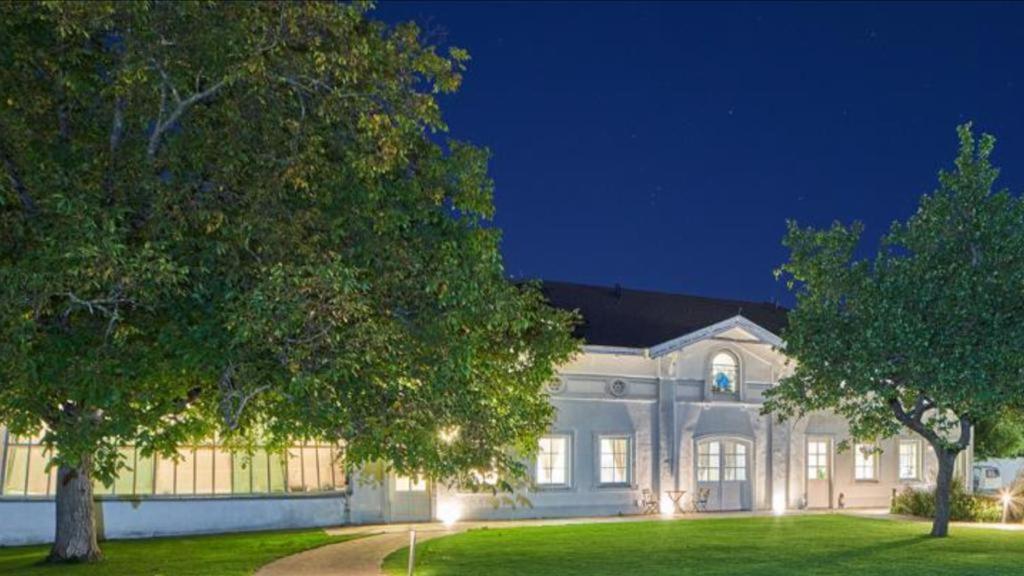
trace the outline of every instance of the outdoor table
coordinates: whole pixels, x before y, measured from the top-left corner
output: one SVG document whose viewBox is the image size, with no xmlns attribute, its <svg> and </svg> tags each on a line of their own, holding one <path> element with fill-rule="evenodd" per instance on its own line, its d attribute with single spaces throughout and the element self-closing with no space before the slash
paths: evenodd
<svg viewBox="0 0 1024 576">
<path fill-rule="evenodd" d="M 681 502 L 683 497 L 687 492 L 684 490 L 669 490 L 665 492 L 674 505 L 675 512 L 680 513 L 684 513 Z"/>
</svg>

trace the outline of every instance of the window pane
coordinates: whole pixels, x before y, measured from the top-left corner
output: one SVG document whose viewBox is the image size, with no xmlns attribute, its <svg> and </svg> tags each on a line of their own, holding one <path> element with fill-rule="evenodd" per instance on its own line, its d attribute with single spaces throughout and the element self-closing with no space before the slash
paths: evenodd
<svg viewBox="0 0 1024 576">
<path fill-rule="evenodd" d="M 270 474 L 270 492 L 282 492 L 286 491 L 286 462 L 281 453 L 273 452 L 275 453 L 268 453 L 268 463 Z"/>
<path fill-rule="evenodd" d="M 180 458 L 176 464 L 176 472 L 175 477 L 176 481 L 175 490 L 175 494 L 180 495 L 185 495 L 194 494 L 195 486 L 195 471 L 194 467 L 195 461 L 193 454 L 193 450 L 185 448 L 178 451 Z"/>
<path fill-rule="evenodd" d="M 269 467 L 267 458 L 267 454 L 265 450 L 258 450 L 253 455 L 249 464 L 252 470 L 252 485 L 251 490 L 255 493 L 265 493 L 269 491 Z"/>
<path fill-rule="evenodd" d="M 219 494 L 230 494 L 235 480 L 233 470 L 233 460 L 236 459 L 231 453 L 220 448 L 213 448 L 213 455 L 214 481 L 214 493 Z M 241 455 L 236 458 L 241 458 Z"/>
<path fill-rule="evenodd" d="M 332 490 L 334 487 L 332 476 L 332 457 L 330 447 L 317 447 L 317 457 L 319 484 L 319 490 Z"/>
<path fill-rule="evenodd" d="M 136 457 L 135 484 L 134 488 L 135 494 L 144 495 L 148 495 L 153 494 L 154 486 L 154 455 L 144 456 L 138 451 Z"/>
<path fill-rule="evenodd" d="M 302 452 L 300 448 L 287 449 L 287 490 L 290 492 L 302 492 L 304 489 L 303 479 Z"/>
<path fill-rule="evenodd" d="M 567 437 L 543 437 L 540 442 L 537 464 L 537 476 L 536 480 L 538 484 L 559 485 L 567 484 Z"/>
<path fill-rule="evenodd" d="M 618 438 L 600 438 L 600 482 L 605 483 L 628 483 L 628 438 L 622 437 Z"/>
<path fill-rule="evenodd" d="M 231 491 L 235 494 L 248 494 L 253 491 L 253 461 L 257 458 L 255 454 L 251 456 L 243 452 L 231 455 Z M 263 486 L 266 486 L 266 465 L 263 468 Z"/>
<path fill-rule="evenodd" d="M 317 452 L 315 448 L 307 447 L 302 448 L 303 454 L 303 482 L 305 491 L 317 491 L 318 485 Z"/>
<path fill-rule="evenodd" d="M 171 458 L 159 457 L 156 460 L 155 493 L 162 495 L 171 495 L 175 493 L 175 463 Z"/>
<path fill-rule="evenodd" d="M 7 460 L 5 468 L 4 487 L 3 491 L 5 495 L 25 495 L 25 490 L 26 475 L 28 463 L 28 447 L 9 446 Z"/>
<path fill-rule="evenodd" d="M 213 475 L 214 471 L 213 460 L 213 450 L 210 448 L 197 448 L 195 454 L 196 469 L 195 484 L 195 494 L 213 494 Z"/>
<path fill-rule="evenodd" d="M 333 469 L 334 487 L 339 490 L 343 488 L 347 485 L 347 476 L 344 467 L 344 451 L 341 449 L 334 449 L 332 463 Z"/>
<path fill-rule="evenodd" d="M 118 472 L 113 485 L 113 493 L 117 495 L 134 495 L 135 473 L 135 449 L 132 447 L 120 447 L 119 452 L 123 467 Z"/>
</svg>

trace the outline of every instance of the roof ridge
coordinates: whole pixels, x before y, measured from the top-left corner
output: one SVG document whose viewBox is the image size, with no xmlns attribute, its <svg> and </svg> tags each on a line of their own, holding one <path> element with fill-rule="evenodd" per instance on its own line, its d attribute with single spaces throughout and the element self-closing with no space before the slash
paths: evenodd
<svg viewBox="0 0 1024 576">
<path fill-rule="evenodd" d="M 578 282 L 555 280 L 546 280 L 540 279 L 541 285 L 552 284 L 557 284 L 596 289 L 611 290 L 619 289 L 625 292 L 630 292 L 663 296 L 676 297 L 683 297 L 703 300 L 708 302 L 765 306 L 785 310 L 786 308 L 779 304 L 766 301 L 760 301 L 718 297 L 678 292 L 671 292 L 638 288 L 632 288 L 618 284 L 607 285 L 582 283 Z"/>
</svg>

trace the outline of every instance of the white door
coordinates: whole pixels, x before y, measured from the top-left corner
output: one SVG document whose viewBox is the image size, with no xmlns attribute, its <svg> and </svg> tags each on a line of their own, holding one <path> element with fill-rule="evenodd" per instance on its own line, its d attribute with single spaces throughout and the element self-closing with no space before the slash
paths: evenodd
<svg viewBox="0 0 1024 576">
<path fill-rule="evenodd" d="M 389 484 L 390 522 L 410 522 L 429 521 L 431 517 L 431 502 L 429 484 L 425 479 L 400 476 L 392 476 Z"/>
<path fill-rule="evenodd" d="M 808 438 L 807 443 L 806 468 L 807 496 L 807 507 L 822 509 L 832 507 L 832 443 L 830 438 Z"/>
<path fill-rule="evenodd" d="M 748 442 L 726 439 L 704 440 L 698 444 L 697 479 L 698 494 L 693 497 L 700 498 L 700 492 L 706 490 L 708 497 L 707 509 L 717 511 L 751 510 L 750 447 Z"/>
</svg>

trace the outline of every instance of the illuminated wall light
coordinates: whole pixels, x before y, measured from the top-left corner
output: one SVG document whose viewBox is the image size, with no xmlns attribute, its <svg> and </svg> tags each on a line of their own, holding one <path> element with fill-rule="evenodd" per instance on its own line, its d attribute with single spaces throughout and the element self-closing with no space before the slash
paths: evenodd
<svg viewBox="0 0 1024 576">
<path fill-rule="evenodd" d="M 786 509 L 786 503 L 784 494 L 777 494 L 773 494 L 772 507 L 773 514 L 777 515 L 781 515 L 785 513 Z"/>
<path fill-rule="evenodd" d="M 460 502 L 450 500 L 439 503 L 437 511 L 437 517 L 447 529 L 449 528 L 461 519 L 463 511 Z"/>
<path fill-rule="evenodd" d="M 667 495 L 663 495 L 660 500 L 659 509 L 662 516 L 673 516 L 675 512 L 675 505 L 673 501 Z"/>
</svg>

